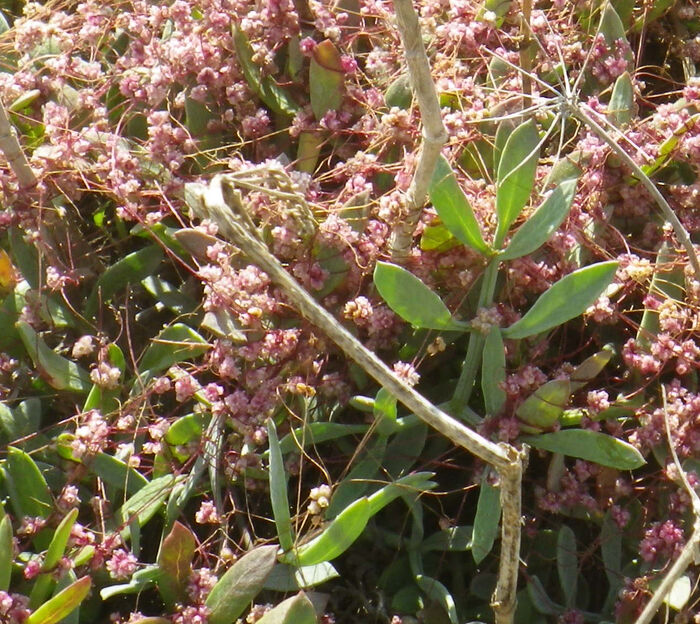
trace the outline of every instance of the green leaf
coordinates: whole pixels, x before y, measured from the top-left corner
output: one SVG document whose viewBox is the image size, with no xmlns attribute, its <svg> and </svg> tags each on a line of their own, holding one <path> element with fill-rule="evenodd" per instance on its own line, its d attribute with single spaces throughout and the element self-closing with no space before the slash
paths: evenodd
<svg viewBox="0 0 700 624">
<path fill-rule="evenodd" d="M 285 564 L 276 564 L 266 580 L 265 585 L 265 589 L 283 592 L 289 592 L 312 587 L 323 583 L 339 576 L 335 568 L 329 562 L 323 562 L 313 566 L 301 567 L 297 567 Z"/>
<path fill-rule="evenodd" d="M 533 575 L 529 578 L 527 586 L 527 594 L 536 610 L 541 613 L 548 615 L 561 615 L 566 609 L 550 599 L 539 578 Z"/>
<path fill-rule="evenodd" d="M 544 384 L 525 400 L 516 410 L 516 415 L 523 423 L 542 429 L 550 428 L 558 422 L 570 400 L 571 392 L 571 385 L 569 379 L 555 379 Z"/>
<path fill-rule="evenodd" d="M 486 470 L 482 479 L 473 530 L 472 553 L 475 563 L 479 564 L 490 552 L 498 534 L 501 513 L 500 496 L 500 490 L 487 482 L 489 470 Z"/>
<path fill-rule="evenodd" d="M 496 210 L 498 215 L 498 223 L 494 240 L 494 248 L 500 248 L 512 224 L 518 216 L 528 200 L 533 188 L 536 169 L 539 158 L 539 135 L 534 120 L 528 120 L 513 131 L 508 138 L 499 161 L 497 176 Z"/>
<path fill-rule="evenodd" d="M 209 346 L 206 340 L 187 325 L 181 323 L 177 323 L 164 328 L 147 348 L 139 364 L 139 370 L 144 373 L 156 374 L 180 362 L 194 358 L 206 352 Z"/>
<path fill-rule="evenodd" d="M 671 300 L 680 302 L 684 300 L 684 293 L 685 279 L 683 269 L 679 262 L 679 253 L 665 241 L 658 250 L 655 265 L 654 272 L 649 289 L 649 294 L 656 300 Z M 653 338 L 659 334 L 659 313 L 654 306 L 646 306 L 636 336 L 636 343 L 645 350 L 649 348 Z"/>
<path fill-rule="evenodd" d="M 565 607 L 574 609 L 577 592 L 578 576 L 579 575 L 576 545 L 576 537 L 572 529 L 563 524 L 558 533 L 557 546 L 557 567 L 559 580 L 565 600 Z"/>
<path fill-rule="evenodd" d="M 425 227 L 421 236 L 420 243 L 421 250 L 426 251 L 438 250 L 439 251 L 446 251 L 460 244 L 460 243 L 447 228 L 443 223 L 436 225 L 430 225 Z"/>
<path fill-rule="evenodd" d="M 34 461 L 28 454 L 15 447 L 7 447 L 6 470 L 11 482 L 11 491 L 10 501 L 18 517 L 33 516 L 48 518 L 53 508 L 53 501 L 48 486 L 44 477 Z"/>
<path fill-rule="evenodd" d="M 608 286 L 614 277 L 618 264 L 615 260 L 591 265 L 573 272 L 557 282 L 541 295 L 529 311 L 518 321 L 503 331 L 504 338 L 521 339 L 552 329 L 582 314 Z"/>
<path fill-rule="evenodd" d="M 89 392 L 92 386 L 89 374 L 81 367 L 74 362 L 63 357 L 54 352 L 26 321 L 18 321 L 15 325 L 26 350 L 40 374 L 50 386 L 57 390 L 64 390 L 83 394 Z"/>
<path fill-rule="evenodd" d="M 386 436 L 380 436 L 375 439 L 373 443 L 368 444 L 362 457 L 334 490 L 330 503 L 325 515 L 326 519 L 333 519 L 347 507 L 365 494 L 369 486 L 376 478 L 380 470 L 385 453 L 387 442 Z"/>
<path fill-rule="evenodd" d="M 300 566 L 309 566 L 332 560 L 339 556 L 348 549 L 362 533 L 371 515 L 370 503 L 366 497 L 362 497 L 344 509 L 323 531 L 320 535 L 300 547 L 296 553 L 296 563 Z"/>
<path fill-rule="evenodd" d="M 345 92 L 345 77 L 342 65 L 340 52 L 330 40 L 325 40 L 314 47 L 310 63 L 309 74 L 309 87 L 311 106 L 316 119 L 320 121 L 327 112 L 333 110 L 340 110 Z"/>
<path fill-rule="evenodd" d="M 435 579 L 421 574 L 416 576 L 415 580 L 422 591 L 430 598 L 442 607 L 449 618 L 450 624 L 458 624 L 459 621 L 456 608 L 455 602 L 452 596 L 444 585 Z"/>
<path fill-rule="evenodd" d="M 484 241 L 480 228 L 468 199 L 458 184 L 457 179 L 449 163 L 444 157 L 440 156 L 437 161 L 429 188 L 430 198 L 443 223 L 456 238 L 466 245 L 486 256 L 491 254 L 490 248 Z"/>
<path fill-rule="evenodd" d="M 89 319 L 93 318 L 100 303 L 104 304 L 110 300 L 112 296 L 130 284 L 138 283 L 155 273 L 163 259 L 163 253 L 160 247 L 155 245 L 151 245 L 138 251 L 129 254 L 105 270 L 96 283 L 86 303 L 84 315 Z"/>
<path fill-rule="evenodd" d="M 570 376 L 571 390 L 573 393 L 583 387 L 598 375 L 608 363 L 614 354 L 614 351 L 611 345 L 605 345 L 602 350 L 585 359 L 581 364 L 576 367 Z"/>
<path fill-rule="evenodd" d="M 285 600 L 264 614 L 263 617 L 257 620 L 258 624 L 316 624 L 317 620 L 316 613 L 313 605 L 303 591 L 296 595 Z"/>
<path fill-rule="evenodd" d="M 386 485 L 379 490 L 368 497 L 370 508 L 370 517 L 377 513 L 391 502 L 400 496 L 411 496 L 414 498 L 418 495 L 435 488 L 437 484 L 430 480 L 435 474 L 431 472 L 419 472 L 413 474 L 407 475 L 393 482 Z"/>
<path fill-rule="evenodd" d="M 132 495 L 148 484 L 148 480 L 136 470 L 117 458 L 104 453 L 99 453 L 90 459 L 88 466 L 91 472 L 96 475 L 106 483 L 111 486 L 127 492 Z"/>
<path fill-rule="evenodd" d="M 551 236 L 557 230 L 568 214 L 573 200 L 577 183 L 576 179 L 562 181 L 539 207 L 535 213 L 516 231 L 507 247 L 499 255 L 500 260 L 512 260 L 529 254 L 540 248 Z"/>
<path fill-rule="evenodd" d="M 199 326 L 205 329 L 220 337 L 235 343 L 243 344 L 247 342 L 247 337 L 236 317 L 230 310 L 222 308 L 212 311 L 206 312 Z"/>
<path fill-rule="evenodd" d="M 78 515 L 78 509 L 74 508 L 65 516 L 55 531 L 50 543 L 42 566 L 42 574 L 38 576 L 31 591 L 29 605 L 32 610 L 37 608 L 45 602 L 49 594 L 56 583 L 53 575 L 54 569 L 64 555 L 70 534 Z"/>
<path fill-rule="evenodd" d="M 451 527 L 434 534 L 424 540 L 421 545 L 422 552 L 439 551 L 462 552 L 471 549 L 473 538 L 473 526 L 461 526 Z"/>
<path fill-rule="evenodd" d="M 505 350 L 500 329 L 493 326 L 486 338 L 482 355 L 482 371 L 481 382 L 484 399 L 486 414 L 491 415 L 499 414 L 505 405 L 506 395 L 503 385 L 505 381 Z"/>
<path fill-rule="evenodd" d="M 291 430 L 292 432 L 284 436 L 280 442 L 280 450 L 284 455 L 290 452 L 299 451 L 308 446 L 313 446 L 350 435 L 363 434 L 369 429 L 368 425 L 348 425 L 339 423 L 327 422 L 318 422 L 314 423 L 309 423 L 303 427 Z"/>
<path fill-rule="evenodd" d="M 646 464 L 645 460 L 636 448 L 630 444 L 621 440 L 596 431 L 575 429 L 567 429 L 535 436 L 523 437 L 523 441 L 535 448 L 582 459 L 620 470 L 631 470 Z"/>
<path fill-rule="evenodd" d="M 109 586 L 105 587 L 100 590 L 100 596 L 103 600 L 107 600 L 112 597 L 120 595 L 140 593 L 151 587 L 156 581 L 161 573 L 160 569 L 155 564 L 141 569 L 134 573 L 129 583 Z"/>
<path fill-rule="evenodd" d="M 82 603 L 89 593 L 91 585 L 91 577 L 85 576 L 75 582 L 54 596 L 42 605 L 36 610 L 25 620 L 25 624 L 54 624 L 61 621 Z"/>
<path fill-rule="evenodd" d="M 303 131 L 299 133 L 295 165 L 297 170 L 304 173 L 313 174 L 316 168 L 318 161 L 325 139 L 320 132 L 307 131 Z"/>
<path fill-rule="evenodd" d="M 185 126 L 193 138 L 205 138 L 208 133 L 208 124 L 214 117 L 212 113 L 203 102 L 186 95 L 185 100 Z"/>
<path fill-rule="evenodd" d="M 452 315 L 439 296 L 422 283 L 419 279 L 405 269 L 393 264 L 378 261 L 374 271 L 374 282 L 381 296 L 393 311 L 406 321 L 416 327 L 441 330 L 466 330 L 467 324 L 453 320 Z"/>
<path fill-rule="evenodd" d="M 172 285 L 167 281 L 155 275 L 152 275 L 141 281 L 143 288 L 158 301 L 158 305 L 164 306 L 176 314 L 185 314 L 193 311 L 197 306 L 197 302 L 191 297 Z"/>
<path fill-rule="evenodd" d="M 617 127 L 621 127 L 629 123 L 634 116 L 634 90 L 631 78 L 629 72 L 625 71 L 622 75 L 618 77 L 614 85 L 610 101 L 607 108 L 607 115 L 611 122 Z"/>
<path fill-rule="evenodd" d="M 209 594 L 204 605 L 211 610 L 207 624 L 232 624 L 244 611 L 248 607 L 264 586 L 265 582 L 275 563 L 278 548 L 275 544 L 255 548 L 247 553 L 237 561 L 233 565 L 219 580 Z"/>
<path fill-rule="evenodd" d="M 380 435 L 385 436 L 395 432 L 399 426 L 397 423 L 397 400 L 389 391 L 382 387 L 378 391 L 373 404 L 373 414 L 376 418 L 377 430 Z"/>
<path fill-rule="evenodd" d="M 11 522 L 9 516 L 5 515 L 0 522 L 0 590 L 5 592 L 9 589 L 12 570 L 13 558 L 13 534 Z"/>
<path fill-rule="evenodd" d="M 115 515 L 123 525 L 129 525 L 134 519 L 141 526 L 145 525 L 158 511 L 176 484 L 185 479 L 184 475 L 176 476 L 169 474 L 155 479 L 142 488 L 125 502 Z M 121 532 L 126 535 L 127 528 Z"/>
<path fill-rule="evenodd" d="M 270 494 L 274 519 L 281 548 L 285 551 L 292 550 L 294 543 L 287 491 L 287 480 L 282 453 L 280 448 L 275 422 L 270 418 L 267 422 L 267 426 L 269 445 L 269 474 Z"/>
<path fill-rule="evenodd" d="M 253 60 L 253 51 L 246 35 L 238 27 L 234 27 L 233 32 L 234 45 L 237 57 L 244 75 L 249 86 L 272 111 L 279 114 L 291 116 L 295 115 L 299 107 L 285 90 L 279 87 L 275 81 L 269 76 L 263 76 L 259 66 Z"/>
<path fill-rule="evenodd" d="M 413 92 L 408 74 L 402 74 L 389 85 L 385 94 L 385 103 L 390 108 L 395 107 L 406 110 L 410 109 L 413 99 Z"/>
<path fill-rule="evenodd" d="M 163 540 L 157 559 L 158 566 L 161 572 L 157 581 L 159 592 L 169 609 L 173 609 L 175 604 L 181 601 L 186 592 L 187 584 L 192 571 L 191 563 L 197 548 L 197 542 L 191 531 L 185 526 L 176 520 L 170 532 Z"/>
</svg>

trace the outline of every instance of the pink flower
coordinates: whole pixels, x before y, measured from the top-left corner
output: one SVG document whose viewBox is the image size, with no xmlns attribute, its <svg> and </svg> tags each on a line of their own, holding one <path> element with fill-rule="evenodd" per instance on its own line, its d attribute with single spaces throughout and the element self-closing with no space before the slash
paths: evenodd
<svg viewBox="0 0 700 624">
<path fill-rule="evenodd" d="M 113 552 L 111 557 L 106 563 L 106 567 L 112 577 L 113 578 L 118 580 L 128 578 L 136 571 L 138 562 L 136 558 L 132 553 L 120 548 Z"/>
<path fill-rule="evenodd" d="M 416 371 L 414 367 L 409 363 L 399 361 L 393 365 L 393 369 L 397 376 L 409 386 L 414 386 L 420 381 L 420 376 Z"/>
</svg>

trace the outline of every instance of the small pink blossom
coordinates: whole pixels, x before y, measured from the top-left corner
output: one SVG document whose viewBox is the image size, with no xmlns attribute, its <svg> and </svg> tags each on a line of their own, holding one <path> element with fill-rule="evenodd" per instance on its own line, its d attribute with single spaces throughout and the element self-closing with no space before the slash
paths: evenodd
<svg viewBox="0 0 700 624">
<path fill-rule="evenodd" d="M 195 519 L 198 524 L 220 524 L 221 519 L 217 512 L 216 507 L 212 501 L 203 501 L 200 506 L 199 510 L 196 512 Z"/>
<path fill-rule="evenodd" d="M 111 557 L 105 564 L 112 578 L 119 580 L 128 578 L 136 571 L 138 562 L 136 558 L 132 553 L 120 548 L 113 552 Z"/>
<path fill-rule="evenodd" d="M 420 376 L 415 369 L 412 364 L 400 361 L 393 364 L 393 369 L 396 375 L 409 386 L 414 386 L 420 381 Z"/>
</svg>

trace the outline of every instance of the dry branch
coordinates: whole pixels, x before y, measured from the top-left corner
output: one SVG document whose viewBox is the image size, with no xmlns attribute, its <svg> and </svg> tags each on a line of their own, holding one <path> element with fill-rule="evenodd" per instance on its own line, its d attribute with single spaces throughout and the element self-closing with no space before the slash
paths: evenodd
<svg viewBox="0 0 700 624">
<path fill-rule="evenodd" d="M 260 239 L 256 230 L 250 230 L 250 219 L 246 212 L 240 193 L 234 186 L 236 181 L 228 175 L 217 175 L 207 187 L 200 185 L 188 185 L 192 202 L 190 207 L 198 218 L 209 219 L 218 225 L 220 233 L 237 247 L 266 273 L 285 293 L 305 318 L 320 329 L 340 347 L 346 355 L 353 360 L 403 404 L 425 422 L 452 441 L 456 445 L 465 449 L 496 468 L 500 476 L 502 511 L 502 536 L 499 577 L 492 604 L 496 615 L 496 624 L 511 624 L 515 609 L 521 529 L 521 486 L 524 455 L 510 445 L 493 443 L 443 412 L 396 376 L 394 372 L 372 352 L 368 350 L 309 295 L 284 268 Z"/>
<path fill-rule="evenodd" d="M 403 43 L 410 82 L 420 110 L 423 126 L 419 161 L 410 186 L 406 194 L 406 205 L 407 215 L 404 221 L 396 225 L 391 237 L 390 244 L 392 259 L 400 263 L 406 259 L 413 239 L 413 234 L 421 215 L 436 162 L 441 150 L 447 139 L 447 133 L 442 121 L 438 97 L 431 75 L 430 67 L 422 39 L 418 17 L 410 0 L 394 0 L 397 26 Z"/>
</svg>

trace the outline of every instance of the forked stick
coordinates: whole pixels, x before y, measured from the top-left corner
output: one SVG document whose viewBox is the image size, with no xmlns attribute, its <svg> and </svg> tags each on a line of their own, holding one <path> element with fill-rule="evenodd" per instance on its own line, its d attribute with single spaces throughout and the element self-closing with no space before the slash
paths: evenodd
<svg viewBox="0 0 700 624">
<path fill-rule="evenodd" d="M 218 225 L 220 233 L 237 247 L 278 285 L 306 319 L 323 331 L 345 354 L 359 365 L 382 386 L 422 420 L 452 441 L 496 468 L 500 477 L 502 515 L 502 539 L 498 581 L 492 602 L 497 624 L 511 624 L 515 610 L 521 530 L 521 486 L 524 454 L 508 444 L 495 444 L 446 414 L 405 383 L 372 352 L 368 350 L 306 292 L 271 253 L 261 240 L 246 211 L 240 193 L 235 187 L 235 180 L 224 174 L 215 176 L 209 186 L 191 184 L 186 188 L 191 210 L 197 217 L 210 220 Z"/>
</svg>

